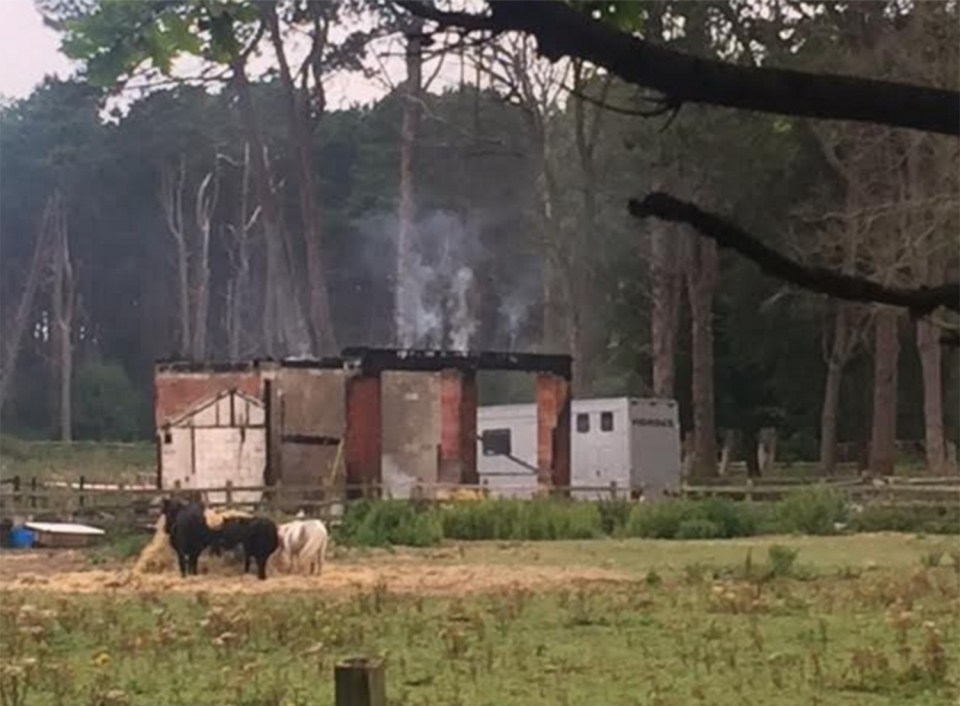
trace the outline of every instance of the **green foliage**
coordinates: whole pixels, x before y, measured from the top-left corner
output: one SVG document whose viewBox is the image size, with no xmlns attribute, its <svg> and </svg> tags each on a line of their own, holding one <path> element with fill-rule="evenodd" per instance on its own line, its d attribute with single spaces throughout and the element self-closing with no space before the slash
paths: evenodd
<svg viewBox="0 0 960 706">
<path fill-rule="evenodd" d="M 601 517 L 601 528 L 604 533 L 611 536 L 619 536 L 625 533 L 633 505 L 630 501 L 624 500 L 602 500 L 596 503 Z"/>
<path fill-rule="evenodd" d="M 714 522 L 705 518 L 690 518 L 682 521 L 677 528 L 676 539 L 709 539 L 721 537 L 721 528 Z"/>
<path fill-rule="evenodd" d="M 455 503 L 440 510 L 444 535 L 447 539 L 474 540 L 480 539 L 521 540 L 590 539 L 604 535 L 603 516 L 595 503 L 549 500 L 533 500 L 497 499 L 474 502 Z"/>
<path fill-rule="evenodd" d="M 794 564 L 800 550 L 796 548 L 775 544 L 768 549 L 768 568 L 769 574 L 773 577 L 780 578 L 792 575 L 794 568 Z"/>
<path fill-rule="evenodd" d="M 151 539 L 152 535 L 142 532 L 134 532 L 123 530 L 109 530 L 101 543 L 91 554 L 91 563 L 100 564 L 110 561 L 128 561 L 138 556 Z"/>
<path fill-rule="evenodd" d="M 910 532 L 932 534 L 960 534 L 960 506 L 945 506 L 941 507 L 868 505 L 857 513 L 852 513 L 849 522 L 849 528 L 856 532 L 876 532 L 883 531 Z"/>
<path fill-rule="evenodd" d="M 348 544 L 379 547 L 395 545 L 416 546 L 431 546 L 439 543 L 443 537 L 443 528 L 436 512 L 432 509 L 420 510 L 410 503 L 402 500 L 366 501 L 349 505 L 343 519 L 343 524 L 337 536 L 338 541 Z"/>
<path fill-rule="evenodd" d="M 846 516 L 844 495 L 830 488 L 807 487 L 790 493 L 778 506 L 778 517 L 784 531 L 816 535 L 836 534 L 835 524 L 843 522 Z"/>
<path fill-rule="evenodd" d="M 117 363 L 92 363 L 82 367 L 77 371 L 74 381 L 74 431 L 76 439 L 113 440 L 129 441 L 138 437 L 141 426 L 139 418 L 142 408 L 139 392 L 133 384 L 122 366 Z"/>
<path fill-rule="evenodd" d="M 628 33 L 641 29 L 647 14 L 647 9 L 644 4 L 633 0 L 567 0 L 571 6 L 593 18 L 613 26 Z"/>
<path fill-rule="evenodd" d="M 109 0 L 97 4 L 92 12 L 75 14 L 62 20 L 51 20 L 63 31 L 62 50 L 70 58 L 85 62 L 87 80 L 98 87 L 111 87 L 147 63 L 168 76 L 174 61 L 182 55 L 190 55 L 225 65 L 238 55 L 244 38 L 252 32 L 252 23 L 259 15 L 253 3 L 218 0 L 182 1 L 156 3 Z"/>
</svg>

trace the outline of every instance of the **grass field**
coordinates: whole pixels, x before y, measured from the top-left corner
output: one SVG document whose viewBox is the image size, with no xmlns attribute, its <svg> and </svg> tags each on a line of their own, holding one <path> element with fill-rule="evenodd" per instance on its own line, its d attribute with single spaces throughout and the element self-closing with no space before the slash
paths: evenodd
<svg viewBox="0 0 960 706">
<path fill-rule="evenodd" d="M 4 434 L 0 439 L 0 476 L 7 478 L 18 476 L 25 481 L 33 477 L 47 481 L 56 480 L 77 481 L 82 475 L 88 482 L 134 483 L 145 477 L 155 478 L 156 468 L 156 449 L 152 442 L 117 444 L 97 442 L 75 442 L 68 444 L 48 441 L 38 442 L 25 441 Z"/>
<path fill-rule="evenodd" d="M 932 705 L 957 704 L 960 646 L 956 617 L 960 601 L 960 544 L 954 539 L 885 534 L 822 538 L 774 537 L 719 541 L 600 540 L 529 543 L 480 541 L 420 550 L 340 550 L 321 578 L 275 576 L 264 582 L 234 575 L 207 575 L 183 581 L 171 575 L 127 584 L 105 580 L 123 573 L 115 566 L 84 573 L 76 555 L 70 581 L 90 577 L 83 594 L 66 588 L 51 561 L 39 564 L 43 577 L 5 573 L 0 620 L 0 704 L 173 704 L 266 706 L 333 704 L 332 671 L 336 659 L 361 653 L 385 656 L 390 704 L 641 704 Z"/>
</svg>

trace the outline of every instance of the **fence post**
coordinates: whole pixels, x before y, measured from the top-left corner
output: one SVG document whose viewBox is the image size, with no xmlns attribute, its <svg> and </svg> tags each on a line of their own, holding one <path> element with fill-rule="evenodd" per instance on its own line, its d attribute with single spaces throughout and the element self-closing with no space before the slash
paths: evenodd
<svg viewBox="0 0 960 706">
<path fill-rule="evenodd" d="M 37 507 L 37 479 L 35 476 L 30 479 L 30 488 L 31 492 L 30 499 L 30 505 L 33 510 Z"/>
<path fill-rule="evenodd" d="M 79 479 L 79 486 L 78 503 L 81 508 L 85 506 L 85 496 L 84 492 L 85 484 L 85 476 L 81 475 Z"/>
<path fill-rule="evenodd" d="M 386 706 L 384 665 L 382 660 L 367 658 L 350 658 L 335 665 L 334 675 L 335 685 L 335 706 Z"/>
<path fill-rule="evenodd" d="M 21 490 L 21 479 L 19 475 L 15 475 L 12 480 L 14 495 L 14 501 L 15 505 L 19 505 L 22 501 Z"/>
<path fill-rule="evenodd" d="M 753 501 L 753 496 L 752 489 L 754 484 L 754 480 L 752 477 L 748 477 L 746 483 L 747 488 L 746 499 L 748 501 Z"/>
<path fill-rule="evenodd" d="M 233 491 L 232 493 L 233 484 L 232 480 L 227 479 L 225 486 L 225 499 L 226 507 L 231 507 L 233 504 Z"/>
<path fill-rule="evenodd" d="M 616 480 L 610 482 L 610 488 L 611 500 L 617 500 L 618 494 L 618 488 Z"/>
</svg>

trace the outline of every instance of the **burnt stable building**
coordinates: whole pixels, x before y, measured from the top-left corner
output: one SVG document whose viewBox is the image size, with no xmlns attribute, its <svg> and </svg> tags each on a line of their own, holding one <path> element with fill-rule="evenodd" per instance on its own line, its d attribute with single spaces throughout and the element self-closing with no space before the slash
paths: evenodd
<svg viewBox="0 0 960 706">
<path fill-rule="evenodd" d="M 536 375 L 538 481 L 541 486 L 570 486 L 570 402 L 571 356 L 559 355 L 368 348 L 347 348 L 336 358 L 225 363 L 157 361 L 154 379 L 159 488 L 200 488 L 267 485 L 374 486 L 401 497 L 417 484 L 477 484 L 477 371 L 521 371 Z M 237 494 L 237 502 L 256 500 Z"/>
</svg>

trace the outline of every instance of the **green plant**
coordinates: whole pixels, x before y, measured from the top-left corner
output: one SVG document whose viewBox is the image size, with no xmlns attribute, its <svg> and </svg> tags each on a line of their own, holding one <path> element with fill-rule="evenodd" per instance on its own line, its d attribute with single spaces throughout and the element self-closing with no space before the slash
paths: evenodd
<svg viewBox="0 0 960 706">
<path fill-rule="evenodd" d="M 836 530 L 835 523 L 842 522 L 845 516 L 845 505 L 843 496 L 833 489 L 822 487 L 808 487 L 790 493 L 778 506 L 778 514 L 783 530 L 791 532 L 818 535 L 834 534 Z"/>
<path fill-rule="evenodd" d="M 601 524 L 601 528 L 604 534 L 612 536 L 618 536 L 625 533 L 629 519 L 632 505 L 628 500 L 601 500 L 596 504 L 600 514 Z"/>
<path fill-rule="evenodd" d="M 772 577 L 786 577 L 792 575 L 795 561 L 799 553 L 799 549 L 776 544 L 768 548 L 768 571 Z"/>
<path fill-rule="evenodd" d="M 721 527 L 711 520 L 703 518 L 691 518 L 681 522 L 677 529 L 675 537 L 678 539 L 702 539 L 717 538 L 722 536 L 722 532 Z"/>
</svg>

